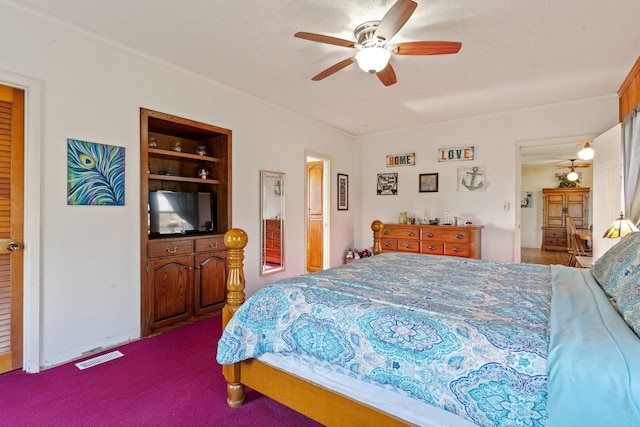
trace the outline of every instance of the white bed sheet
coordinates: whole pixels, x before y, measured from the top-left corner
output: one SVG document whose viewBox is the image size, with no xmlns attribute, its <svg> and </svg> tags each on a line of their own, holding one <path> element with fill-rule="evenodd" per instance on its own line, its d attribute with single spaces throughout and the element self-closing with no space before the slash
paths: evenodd
<svg viewBox="0 0 640 427">
<path fill-rule="evenodd" d="M 342 374 L 337 373 L 304 363 L 299 355 L 293 355 L 286 353 L 267 353 L 257 357 L 260 361 L 315 383 L 393 415 L 415 425 L 426 427 L 478 427 L 471 422 L 452 413 L 412 398 Z"/>
</svg>

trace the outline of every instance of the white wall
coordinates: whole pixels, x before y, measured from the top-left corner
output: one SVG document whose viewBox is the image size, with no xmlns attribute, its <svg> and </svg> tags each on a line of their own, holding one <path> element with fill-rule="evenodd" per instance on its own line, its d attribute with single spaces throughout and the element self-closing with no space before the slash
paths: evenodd
<svg viewBox="0 0 640 427">
<path fill-rule="evenodd" d="M 389 133 L 363 136 L 356 139 L 362 166 L 361 223 L 356 229 L 356 242 L 362 246 L 371 246 L 371 234 L 370 225 L 373 219 L 379 219 L 385 222 L 397 222 L 399 211 L 408 211 L 421 215 L 426 208 L 432 216 L 442 216 L 443 212 L 471 219 L 474 224 L 482 225 L 482 259 L 513 260 L 516 231 L 516 211 L 519 207 L 520 194 L 517 144 L 521 141 L 558 138 L 575 135 L 603 133 L 617 122 L 617 95 L 604 97 L 546 106 L 531 109 L 453 121 Z M 484 166 L 486 170 L 486 190 L 479 192 L 457 192 L 457 167 Z M 460 147 L 475 146 L 475 160 L 469 161 L 439 163 L 437 157 L 439 148 Z M 376 196 L 376 181 L 377 173 L 397 172 L 399 176 L 399 190 L 396 196 Z M 418 193 L 418 175 L 422 173 L 439 173 L 439 193 Z M 385 168 L 386 154 L 416 153 L 416 166 Z M 504 210 L 504 203 L 509 203 L 509 210 Z"/>
<path fill-rule="evenodd" d="M 38 142 L 42 159 L 41 240 L 28 242 L 27 248 L 40 248 L 40 283 L 25 283 L 25 287 L 41 290 L 40 304 L 41 318 L 29 332 L 40 337 L 39 365 L 50 366 L 73 359 L 85 352 L 110 346 L 139 337 L 140 309 L 139 171 L 139 108 L 144 107 L 231 129 L 233 133 L 233 225 L 245 229 L 249 236 L 245 265 L 248 295 L 274 279 L 304 273 L 304 207 L 305 149 L 320 153 L 332 158 L 332 170 L 349 174 L 356 186 L 360 166 L 354 162 L 353 138 L 183 71 L 109 44 L 39 17 L 33 17 L 4 5 L 0 9 L 0 70 L 42 81 L 42 139 Z M 121 207 L 66 206 L 66 141 L 67 137 L 126 147 L 126 205 Z M 286 225 L 287 271 L 266 277 L 259 276 L 259 241 L 260 209 L 259 172 L 262 168 L 287 173 Z M 343 250 L 352 245 L 354 210 L 332 214 L 331 265 L 341 263 Z M 37 205 L 37 200 L 27 200 L 27 210 Z M 332 212 L 337 205 L 332 196 Z M 336 184 L 332 178 L 332 195 Z"/>
</svg>

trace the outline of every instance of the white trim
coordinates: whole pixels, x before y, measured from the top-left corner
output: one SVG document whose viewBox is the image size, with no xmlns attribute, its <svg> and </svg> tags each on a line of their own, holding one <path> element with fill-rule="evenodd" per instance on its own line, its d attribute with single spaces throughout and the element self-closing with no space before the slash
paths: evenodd
<svg viewBox="0 0 640 427">
<path fill-rule="evenodd" d="M 24 215 L 24 248 L 23 307 L 24 311 L 23 320 L 23 370 L 31 373 L 40 372 L 40 301 L 41 297 L 40 258 L 40 230 L 41 206 L 40 202 L 41 188 L 41 142 L 42 82 L 38 80 L 0 70 L 0 83 L 4 85 L 23 89 L 25 94 L 24 185 L 25 196 Z"/>
</svg>

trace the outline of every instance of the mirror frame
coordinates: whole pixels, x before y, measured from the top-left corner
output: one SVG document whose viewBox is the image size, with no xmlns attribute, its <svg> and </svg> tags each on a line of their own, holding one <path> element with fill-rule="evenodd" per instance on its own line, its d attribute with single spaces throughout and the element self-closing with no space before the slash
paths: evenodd
<svg viewBox="0 0 640 427">
<path fill-rule="evenodd" d="M 285 222 L 285 173 L 272 171 L 260 170 L 260 188 L 261 192 L 260 205 L 261 242 L 260 271 L 260 275 L 264 275 L 284 271 L 285 269 L 285 240 L 284 236 Z M 273 251 L 278 247 L 280 248 L 279 255 Z M 279 235 L 275 235 L 273 229 L 279 230 Z M 276 221 L 280 221 L 278 225 Z"/>
</svg>

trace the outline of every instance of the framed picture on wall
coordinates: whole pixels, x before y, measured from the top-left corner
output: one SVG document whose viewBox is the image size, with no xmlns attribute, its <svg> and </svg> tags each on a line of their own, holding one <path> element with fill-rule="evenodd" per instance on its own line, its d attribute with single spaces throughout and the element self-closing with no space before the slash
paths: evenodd
<svg viewBox="0 0 640 427">
<path fill-rule="evenodd" d="M 338 210 L 348 210 L 348 175 L 339 173 L 337 176 L 338 200 Z"/>
<path fill-rule="evenodd" d="M 377 175 L 377 195 L 397 195 L 398 185 L 398 173 L 382 173 Z"/>
<path fill-rule="evenodd" d="M 427 174 L 419 174 L 419 192 L 438 192 L 438 173 L 431 173 Z"/>
</svg>

